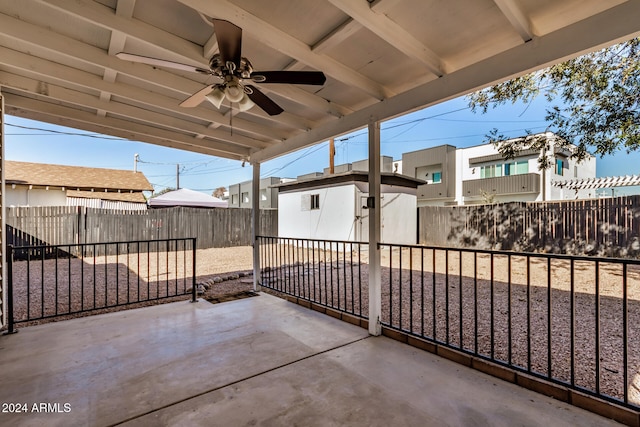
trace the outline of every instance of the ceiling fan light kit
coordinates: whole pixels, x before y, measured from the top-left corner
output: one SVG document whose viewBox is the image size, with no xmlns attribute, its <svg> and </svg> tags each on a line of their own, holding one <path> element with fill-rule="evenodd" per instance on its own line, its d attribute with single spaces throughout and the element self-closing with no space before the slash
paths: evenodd
<svg viewBox="0 0 640 427">
<path fill-rule="evenodd" d="M 217 108 L 219 109 L 225 97 L 225 95 L 223 91 L 216 86 L 209 94 L 205 95 L 205 98 L 210 102 Z"/>
<path fill-rule="evenodd" d="M 219 52 L 209 60 L 209 70 L 198 67 L 166 60 L 122 52 L 115 55 L 120 59 L 200 73 L 220 78 L 220 83 L 209 85 L 195 93 L 181 103 L 182 107 L 195 107 L 206 99 L 219 109 L 225 98 L 231 103 L 237 103 L 239 111 L 246 111 L 256 105 L 268 114 L 273 116 L 281 113 L 283 109 L 256 87 L 244 83 L 245 79 L 257 83 L 272 84 L 296 84 L 323 85 L 327 79 L 321 71 L 253 71 L 252 65 L 248 59 L 241 56 L 242 34 L 242 29 L 228 21 L 219 19 L 211 19 L 214 25 L 216 39 L 218 43 Z"/>
<path fill-rule="evenodd" d="M 249 97 L 245 95 L 242 99 L 242 100 L 238 102 L 238 110 L 242 112 L 246 111 L 255 106 L 255 104 Z"/>
<path fill-rule="evenodd" d="M 231 102 L 239 103 L 245 96 L 245 93 L 239 82 L 235 81 L 230 83 L 226 87 L 224 91 L 227 99 Z"/>
</svg>

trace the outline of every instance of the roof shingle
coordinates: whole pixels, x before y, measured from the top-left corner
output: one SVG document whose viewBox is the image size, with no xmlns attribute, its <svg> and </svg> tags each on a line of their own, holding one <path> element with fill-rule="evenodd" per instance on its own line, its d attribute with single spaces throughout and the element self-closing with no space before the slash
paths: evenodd
<svg viewBox="0 0 640 427">
<path fill-rule="evenodd" d="M 153 191 L 153 188 L 143 173 L 124 170 L 59 165 L 11 161 L 5 161 L 5 179 L 7 184 L 16 184 L 46 186 L 65 187 L 70 189 L 89 190 L 93 189 L 98 190 L 121 191 Z"/>
</svg>

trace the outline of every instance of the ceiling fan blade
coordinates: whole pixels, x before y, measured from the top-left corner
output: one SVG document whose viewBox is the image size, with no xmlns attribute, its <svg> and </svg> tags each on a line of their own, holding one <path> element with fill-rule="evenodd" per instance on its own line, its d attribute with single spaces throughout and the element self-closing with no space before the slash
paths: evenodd
<svg viewBox="0 0 640 427">
<path fill-rule="evenodd" d="M 182 107 L 195 107 L 204 101 L 206 96 L 214 89 L 215 85 L 209 85 L 193 94 L 178 105 Z"/>
<path fill-rule="evenodd" d="M 143 63 L 155 66 L 170 68 L 191 72 L 198 72 L 204 74 L 211 74 L 211 70 L 189 65 L 166 60 L 128 53 L 120 52 L 115 55 L 120 59 L 135 62 Z"/>
<path fill-rule="evenodd" d="M 283 112 L 284 110 L 272 100 L 268 97 L 256 87 L 251 85 L 245 85 L 245 87 L 249 88 L 251 93 L 247 94 L 250 99 L 268 114 L 272 116 L 277 115 Z"/>
<path fill-rule="evenodd" d="M 251 74 L 251 78 L 256 82 L 263 83 L 281 83 L 298 84 L 321 85 L 325 84 L 326 78 L 322 72 L 316 71 L 256 71 Z"/>
<path fill-rule="evenodd" d="M 239 27 L 228 21 L 219 19 L 211 19 L 214 25 L 215 33 L 221 58 L 225 65 L 229 60 L 236 65 L 236 69 L 240 67 L 242 42 L 242 29 Z"/>
</svg>

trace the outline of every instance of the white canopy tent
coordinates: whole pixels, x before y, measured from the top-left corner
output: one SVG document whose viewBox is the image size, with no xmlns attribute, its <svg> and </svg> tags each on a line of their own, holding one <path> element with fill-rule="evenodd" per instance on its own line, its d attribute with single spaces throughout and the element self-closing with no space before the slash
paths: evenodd
<svg viewBox="0 0 640 427">
<path fill-rule="evenodd" d="M 159 196 L 151 198 L 148 203 L 150 207 L 155 208 L 180 206 L 189 207 L 214 208 L 228 208 L 228 202 L 212 196 L 207 195 L 203 193 L 184 188 L 165 193 Z"/>
</svg>

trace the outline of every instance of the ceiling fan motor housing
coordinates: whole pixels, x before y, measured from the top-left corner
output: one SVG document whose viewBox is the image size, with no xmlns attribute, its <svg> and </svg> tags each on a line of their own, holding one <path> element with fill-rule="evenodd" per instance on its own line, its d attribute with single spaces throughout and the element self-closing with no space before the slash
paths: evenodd
<svg viewBox="0 0 640 427">
<path fill-rule="evenodd" d="M 214 54 L 210 61 L 211 72 L 226 80 L 226 76 L 230 76 L 235 75 L 241 78 L 246 79 L 250 78 L 253 71 L 252 65 L 246 57 L 242 57 L 240 61 L 239 67 L 236 68 L 235 64 L 233 62 L 229 61 L 225 64 L 222 59 L 220 54 Z"/>
</svg>

